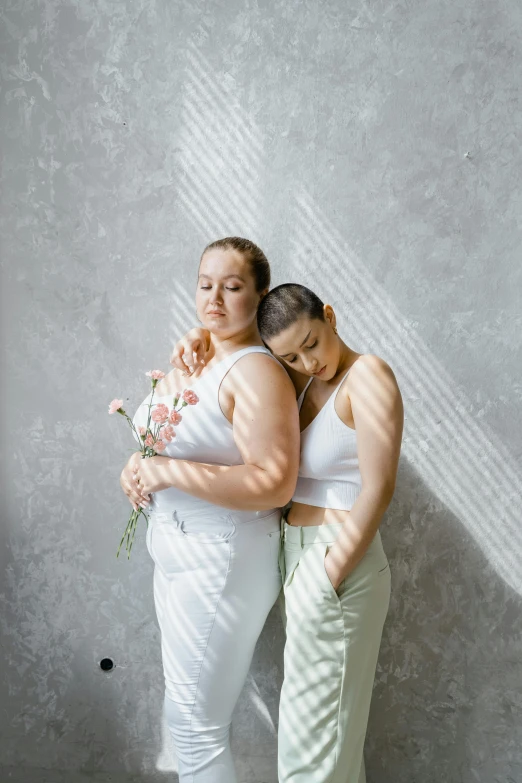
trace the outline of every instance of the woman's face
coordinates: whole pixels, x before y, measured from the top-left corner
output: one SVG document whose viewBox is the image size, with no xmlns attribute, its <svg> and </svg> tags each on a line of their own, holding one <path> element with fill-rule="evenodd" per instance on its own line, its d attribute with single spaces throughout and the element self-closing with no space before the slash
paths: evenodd
<svg viewBox="0 0 522 783">
<path fill-rule="evenodd" d="M 321 321 L 304 316 L 295 321 L 292 325 L 267 342 L 272 352 L 285 363 L 299 372 L 309 376 L 314 376 L 326 381 L 330 380 L 335 377 L 339 365 L 341 350 L 341 342 L 334 331 L 335 317 L 331 306 L 325 305 L 325 320 Z"/>
<path fill-rule="evenodd" d="M 241 253 L 233 249 L 214 248 L 205 253 L 200 264 L 196 297 L 196 306 L 198 317 L 204 327 L 224 339 L 247 329 L 255 323 L 256 315 L 261 296 L 255 289 L 255 282 L 249 262 Z"/>
</svg>

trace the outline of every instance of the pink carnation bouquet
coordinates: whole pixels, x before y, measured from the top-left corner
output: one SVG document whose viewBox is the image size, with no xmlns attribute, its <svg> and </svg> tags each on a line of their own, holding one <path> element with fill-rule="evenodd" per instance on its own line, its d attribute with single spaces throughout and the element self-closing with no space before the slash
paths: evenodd
<svg viewBox="0 0 522 783">
<path fill-rule="evenodd" d="M 154 403 L 155 388 L 159 380 L 165 377 L 165 373 L 159 370 L 152 370 L 145 374 L 151 379 L 152 391 L 148 405 L 147 422 L 145 427 L 136 428 L 132 420 L 123 408 L 123 400 L 116 398 L 110 403 L 108 413 L 111 415 L 117 412 L 126 419 L 140 445 L 139 450 L 143 458 L 155 456 L 163 452 L 176 435 L 174 428 L 181 422 L 182 417 L 179 411 L 188 405 L 196 405 L 200 400 L 193 391 L 188 389 L 174 395 L 172 409 L 163 403 Z M 142 509 L 132 511 L 117 551 L 117 558 L 124 542 L 129 559 L 140 514 L 144 516 L 148 526 L 148 517 Z"/>
</svg>

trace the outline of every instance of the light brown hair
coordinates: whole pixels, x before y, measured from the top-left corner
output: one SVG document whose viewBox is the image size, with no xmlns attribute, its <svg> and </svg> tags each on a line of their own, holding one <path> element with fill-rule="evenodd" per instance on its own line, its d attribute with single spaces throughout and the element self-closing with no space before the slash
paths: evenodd
<svg viewBox="0 0 522 783">
<path fill-rule="evenodd" d="M 232 249 L 241 253 L 250 264 L 253 277 L 255 281 L 256 292 L 260 293 L 270 287 L 271 276 L 269 263 L 263 251 L 254 243 L 247 239 L 239 237 L 227 237 L 215 241 L 209 244 L 202 253 L 202 259 L 207 251 L 218 248 L 223 249 Z"/>
</svg>

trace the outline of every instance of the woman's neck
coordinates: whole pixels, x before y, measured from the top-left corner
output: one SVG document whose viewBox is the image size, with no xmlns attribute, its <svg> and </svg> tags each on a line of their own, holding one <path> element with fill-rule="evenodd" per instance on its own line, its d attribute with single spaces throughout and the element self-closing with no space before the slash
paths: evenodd
<svg viewBox="0 0 522 783">
<path fill-rule="evenodd" d="M 264 344 L 260 336 L 257 326 L 251 327 L 233 335 L 224 338 L 210 332 L 210 355 L 214 360 L 219 361 L 232 353 L 247 347 L 254 346 L 263 346 Z"/>
<path fill-rule="evenodd" d="M 339 338 L 340 344 L 340 356 L 336 374 L 332 381 L 333 383 L 344 374 L 350 368 L 360 355 L 348 346 Z"/>
</svg>

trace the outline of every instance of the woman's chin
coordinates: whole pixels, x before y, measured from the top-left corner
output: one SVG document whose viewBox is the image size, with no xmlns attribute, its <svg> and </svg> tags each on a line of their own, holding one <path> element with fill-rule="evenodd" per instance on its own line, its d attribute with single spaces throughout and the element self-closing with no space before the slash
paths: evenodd
<svg viewBox="0 0 522 783">
<path fill-rule="evenodd" d="M 320 380 L 330 380 L 330 375 L 329 368 L 327 364 L 325 364 L 319 372 L 311 374 L 311 376 Z"/>
<path fill-rule="evenodd" d="M 230 327 L 225 316 L 206 316 L 205 320 L 201 320 L 202 327 L 209 330 L 214 332 L 225 329 L 229 329 Z"/>
<path fill-rule="evenodd" d="M 203 328 L 207 329 L 211 333 L 223 339 L 226 339 L 234 336 L 239 330 L 231 325 L 226 317 L 216 317 L 214 318 L 208 317 L 203 321 L 201 323 Z"/>
</svg>

